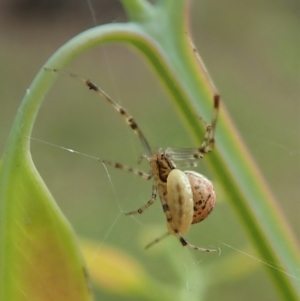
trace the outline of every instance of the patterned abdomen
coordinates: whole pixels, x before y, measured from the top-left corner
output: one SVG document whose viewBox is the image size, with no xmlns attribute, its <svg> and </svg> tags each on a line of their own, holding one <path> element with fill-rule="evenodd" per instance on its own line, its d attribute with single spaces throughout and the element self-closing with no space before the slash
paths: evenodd
<svg viewBox="0 0 300 301">
<path fill-rule="evenodd" d="M 215 204 L 216 198 L 212 183 L 208 179 L 202 175 L 196 172 L 192 171 L 184 171 L 188 178 L 192 188 L 194 205 L 194 212 L 193 217 L 192 224 L 197 223 L 201 221 L 207 217 L 212 210 Z"/>
</svg>

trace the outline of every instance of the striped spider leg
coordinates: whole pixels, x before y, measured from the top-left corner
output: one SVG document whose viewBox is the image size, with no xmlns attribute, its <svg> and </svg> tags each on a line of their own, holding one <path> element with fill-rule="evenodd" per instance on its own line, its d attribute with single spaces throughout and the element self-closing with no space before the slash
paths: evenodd
<svg viewBox="0 0 300 301">
<path fill-rule="evenodd" d="M 149 162 L 150 168 L 150 172 L 144 172 L 125 165 L 107 160 L 98 160 L 119 169 L 133 173 L 146 180 L 153 179 L 151 199 L 138 209 L 127 213 L 127 215 L 140 214 L 155 202 L 158 193 L 161 201 L 163 210 L 166 217 L 168 233 L 177 237 L 183 246 L 193 249 L 205 252 L 212 252 L 217 250 L 198 247 L 191 244 L 183 237 L 188 231 L 191 225 L 199 222 L 206 218 L 213 208 L 215 203 L 216 197 L 212 184 L 206 177 L 194 171 L 181 171 L 176 165 L 175 161 L 185 161 L 190 163 L 189 166 L 196 166 L 195 160 L 203 158 L 205 154 L 211 151 L 214 145 L 214 135 L 219 105 L 219 94 L 214 94 L 214 108 L 212 121 L 210 125 L 206 124 L 206 132 L 204 136 L 203 142 L 199 148 L 168 148 L 165 150 L 159 149 L 152 151 L 149 144 L 141 130 L 133 118 L 117 103 L 113 100 L 101 89 L 89 80 L 61 70 L 45 68 L 45 70 L 68 75 L 80 80 L 91 90 L 98 94 L 112 106 L 123 117 L 126 122 L 138 137 L 144 150 L 144 154 L 140 158 L 140 160 L 144 158 Z M 157 239 L 146 247 L 149 247 L 161 239 Z"/>
</svg>

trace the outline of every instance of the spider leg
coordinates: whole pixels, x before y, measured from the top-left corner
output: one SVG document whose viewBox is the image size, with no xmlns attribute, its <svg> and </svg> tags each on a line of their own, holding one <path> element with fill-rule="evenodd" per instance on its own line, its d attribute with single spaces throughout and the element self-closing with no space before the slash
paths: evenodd
<svg viewBox="0 0 300 301">
<path fill-rule="evenodd" d="M 118 169 L 119 169 L 130 172 L 136 175 L 137 175 L 143 179 L 148 180 L 152 178 L 153 178 L 153 174 L 151 172 L 147 173 L 144 172 L 137 169 L 132 168 L 132 167 L 115 162 L 107 160 L 102 160 L 98 159 L 98 161 L 102 162 L 102 163 L 110 165 Z M 144 205 L 138 209 L 130 212 L 125 213 L 125 215 L 129 215 L 140 214 L 150 206 L 153 204 L 156 198 L 157 194 L 157 186 L 156 181 L 154 181 L 152 187 L 152 192 L 151 199 Z"/>
<path fill-rule="evenodd" d="M 146 249 L 148 249 L 154 245 L 158 243 L 165 238 L 171 234 L 168 232 L 166 232 L 166 233 L 159 237 L 154 240 L 146 245 L 145 248 Z"/>
<path fill-rule="evenodd" d="M 219 94 L 215 94 L 214 97 L 214 103 L 213 114 L 211 124 L 211 126 L 208 137 L 207 138 L 205 142 L 205 137 L 203 143 L 206 148 L 207 149 L 203 151 L 206 152 L 208 152 L 212 150 L 214 146 L 214 139 L 215 131 L 217 120 L 220 102 L 220 96 Z"/>
<path fill-rule="evenodd" d="M 215 143 L 214 139 L 215 129 L 217 121 L 218 112 L 219 108 L 220 98 L 219 94 L 214 94 L 214 108 L 213 112 L 212 121 L 210 125 L 205 122 L 206 126 L 206 130 L 202 144 L 199 148 L 166 148 L 166 154 L 172 158 L 172 160 L 193 160 L 200 159 L 204 157 L 206 153 L 210 152 L 213 148 Z"/>
<path fill-rule="evenodd" d="M 199 247 L 198 247 L 187 242 L 185 238 L 179 233 L 177 234 L 179 235 L 175 235 L 179 238 L 179 240 L 182 245 L 182 246 L 187 247 L 191 249 L 203 252 L 215 252 L 218 250 L 214 249 L 210 249 Z M 168 232 L 157 238 L 145 246 L 145 249 L 148 249 L 154 245 L 158 243 L 165 238 L 171 234 Z"/>
<path fill-rule="evenodd" d="M 156 181 L 154 181 L 152 186 L 152 190 L 151 199 L 144 205 L 138 209 L 130 212 L 124 213 L 127 215 L 142 214 L 147 208 L 153 204 L 156 199 L 157 193 L 157 185 Z"/>
<path fill-rule="evenodd" d="M 199 64 L 200 71 L 204 77 L 205 78 L 203 78 L 206 83 L 207 88 L 209 89 L 211 94 L 213 97 L 214 104 L 214 108 L 211 125 L 211 133 L 207 140 L 209 147 L 205 149 L 205 138 L 204 141 L 199 149 L 200 153 L 196 159 L 202 158 L 201 155 L 201 147 L 204 146 L 204 154 L 210 151 L 214 146 L 214 136 L 218 113 L 220 100 L 220 96 L 216 88 L 214 83 L 211 78 L 209 73 L 196 48 L 192 40 L 186 32 L 187 38 L 188 40 Z"/>
<path fill-rule="evenodd" d="M 46 68 L 44 68 L 44 70 L 62 74 L 68 75 L 76 79 L 78 79 L 82 81 L 89 89 L 94 91 L 103 98 L 111 105 L 112 105 L 117 112 L 124 118 L 126 122 L 138 137 L 144 149 L 145 154 L 144 156 L 149 160 L 152 154 L 150 146 L 144 135 L 133 118 L 133 117 L 128 114 L 125 109 L 124 109 L 117 103 L 107 94 L 100 88 L 88 79 L 79 76 L 68 72 L 56 69 Z"/>
<path fill-rule="evenodd" d="M 203 252 L 215 252 L 218 250 L 214 249 L 209 249 L 200 247 L 193 245 L 188 242 L 187 241 L 178 231 L 176 234 L 176 235 L 182 245 L 182 246 L 192 249 L 197 250 Z"/>
<path fill-rule="evenodd" d="M 136 175 L 140 177 L 145 180 L 151 180 L 149 179 L 153 178 L 153 174 L 151 172 L 147 173 L 123 164 L 107 160 L 103 160 L 99 159 L 97 160 L 101 162 L 102 163 L 107 164 L 112 166 L 115 168 L 122 170 L 127 171 Z"/>
<path fill-rule="evenodd" d="M 197 155 L 195 152 L 194 157 L 196 159 L 202 158 L 205 154 L 209 152 L 213 149 L 215 141 L 214 138 L 217 119 L 219 109 L 220 99 L 220 95 L 215 93 L 214 98 L 214 103 L 213 114 L 212 118 L 211 125 L 207 125 L 206 130 L 206 131 L 202 145 L 198 148 Z"/>
</svg>

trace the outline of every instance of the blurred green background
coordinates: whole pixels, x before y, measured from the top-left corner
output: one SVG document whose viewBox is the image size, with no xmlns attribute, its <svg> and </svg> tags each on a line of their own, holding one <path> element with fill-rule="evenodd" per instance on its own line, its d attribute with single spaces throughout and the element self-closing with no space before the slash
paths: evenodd
<svg viewBox="0 0 300 301">
<path fill-rule="evenodd" d="M 229 0 L 225 1 L 193 0 L 191 9 L 190 20 L 194 41 L 223 98 L 223 102 L 272 191 L 278 200 L 278 205 L 289 223 L 296 237 L 300 237 L 299 215 L 300 185 L 300 93 L 299 89 L 300 45 L 299 2 L 291 0 L 283 1 L 260 0 L 246 1 Z M 192 295 L 200 281 L 191 281 L 193 268 L 213 267 L 220 278 L 226 279 L 227 270 L 218 269 L 219 263 L 227 256 L 238 254 L 230 246 L 246 252 L 259 259 L 240 223 L 215 183 L 218 198 L 218 202 L 212 215 L 202 223 L 194 226 L 187 237 L 190 242 L 202 247 L 221 248 L 221 255 L 199 253 L 183 249 L 175 239 L 169 238 L 145 252 L 143 246 L 165 232 L 165 219 L 158 201 L 142 215 L 132 218 L 122 215 L 127 211 L 136 209 L 150 198 L 151 185 L 133 175 L 107 167 L 108 171 L 94 159 L 81 155 L 73 154 L 55 146 L 32 140 L 32 153 L 34 161 L 45 182 L 63 211 L 78 234 L 118 248 L 138 260 L 152 276 L 162 283 L 175 285 L 181 281 L 186 283 L 186 293 Z M 97 24 L 125 21 L 126 18 L 118 1 L 106 0 L 91 1 L 92 11 L 87 0 L 67 1 L 2 0 L 0 4 L 0 147 L 3 151 L 15 115 L 22 98 L 38 70 L 57 48 L 78 33 Z M 47 96 L 37 119 L 32 137 L 54 145 L 72 149 L 91 156 L 115 160 L 135 167 L 142 150 L 137 139 L 116 112 L 103 101 L 88 91 L 82 83 L 61 75 L 56 84 Z M 88 53 L 69 66 L 68 70 L 93 80 L 133 115 L 153 147 L 194 147 L 170 103 L 164 90 L 142 58 L 132 51 L 119 45 L 107 45 Z M 212 284 L 204 293 L 204 300 L 279 300 L 277 293 L 264 270 L 264 264 L 258 264 L 256 270 L 236 280 L 216 284 L 212 279 L 205 279 Z M 128 300 L 123 297 L 111 295 L 102 290 L 97 290 L 97 300 Z M 197 170 L 213 180 L 206 168 L 205 159 Z M 254 260 L 244 255 L 245 265 L 258 263 Z M 174 260 L 178 264 L 180 276 L 174 270 Z M 148 170 L 147 164 L 142 164 L 141 168 Z M 172 257 L 166 250 L 172 248 Z M 232 265 L 232 269 L 243 268 Z M 299 270 L 293 275 L 299 277 Z"/>
</svg>

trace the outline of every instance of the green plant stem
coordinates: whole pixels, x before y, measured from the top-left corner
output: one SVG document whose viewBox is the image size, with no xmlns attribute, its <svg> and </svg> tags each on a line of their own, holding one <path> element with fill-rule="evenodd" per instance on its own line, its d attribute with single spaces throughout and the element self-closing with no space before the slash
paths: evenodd
<svg viewBox="0 0 300 301">
<path fill-rule="evenodd" d="M 45 67 L 62 69 L 77 57 L 86 51 L 100 45 L 111 42 L 118 42 L 127 44 L 137 49 L 146 57 L 166 88 L 179 112 L 198 145 L 202 142 L 203 127 L 195 114 L 195 110 L 208 121 L 212 106 L 212 96 L 211 89 L 201 71 L 186 37 L 187 25 L 186 7 L 189 1 L 162 0 L 152 7 L 148 2 L 140 0 L 121 0 L 124 6 L 133 22 L 122 24 L 113 24 L 101 26 L 88 30 L 77 36 L 61 47 L 46 63 Z M 235 209 L 243 223 L 249 235 L 260 254 L 262 260 L 270 262 L 275 266 L 282 266 L 287 269 L 300 270 L 299 259 L 299 251 L 286 222 L 266 184 L 243 144 L 228 116 L 223 104 L 221 108 L 216 135 L 217 147 L 207 160 L 214 173 L 215 178 L 221 183 L 230 203 Z M 23 148 L 23 155 L 28 156 L 30 137 L 35 118 L 44 97 L 57 76 L 41 69 L 28 91 L 18 112 L 9 140 L 5 155 L 7 163 L 3 166 L 3 173 L 9 173 L 9 162 L 17 160 L 20 153 L 15 150 Z M 286 300 L 296 300 L 299 293 L 299 282 L 283 273 L 266 266 L 278 290 Z"/>
</svg>

